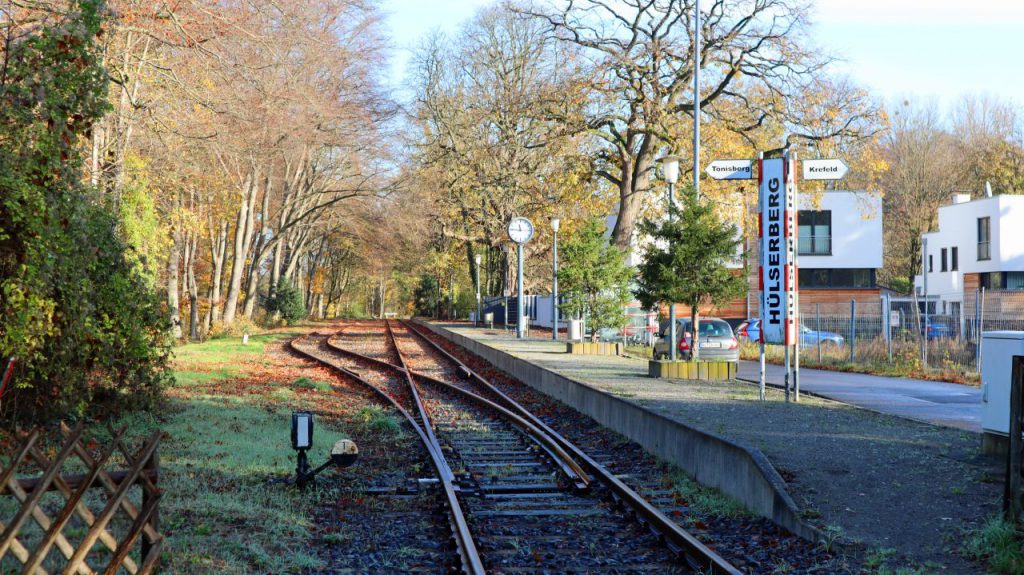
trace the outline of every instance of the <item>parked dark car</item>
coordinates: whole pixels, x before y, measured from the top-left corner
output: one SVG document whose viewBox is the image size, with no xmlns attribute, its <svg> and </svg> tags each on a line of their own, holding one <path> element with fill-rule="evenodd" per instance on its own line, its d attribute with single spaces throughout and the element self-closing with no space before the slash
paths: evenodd
<svg viewBox="0 0 1024 575">
<path fill-rule="evenodd" d="M 843 347 L 845 342 L 845 338 L 837 333 L 821 330 L 813 330 L 801 323 L 800 336 L 801 347 L 812 347 L 817 346 L 819 339 L 823 348 L 830 348 L 839 349 Z M 760 341 L 760 324 L 761 320 L 758 318 L 751 318 L 741 323 L 737 328 L 737 333 L 739 337 L 755 343 Z"/>
<path fill-rule="evenodd" d="M 725 361 L 739 361 L 738 341 L 728 323 L 718 318 L 702 318 L 700 322 L 698 358 L 702 360 Z M 677 338 L 679 338 L 677 357 L 684 360 L 692 359 L 692 331 L 690 318 L 678 318 L 677 323 Z M 661 339 L 655 344 L 653 355 L 655 359 L 668 359 L 669 331 L 670 322 L 666 320 L 659 324 L 659 335 Z"/>
</svg>

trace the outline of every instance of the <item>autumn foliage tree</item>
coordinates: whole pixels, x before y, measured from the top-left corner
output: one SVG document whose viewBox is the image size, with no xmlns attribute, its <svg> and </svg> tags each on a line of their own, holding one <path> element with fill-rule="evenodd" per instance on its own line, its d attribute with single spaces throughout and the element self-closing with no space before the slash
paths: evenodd
<svg viewBox="0 0 1024 575">
<path fill-rule="evenodd" d="M 18 357 L 15 385 L 3 397 L 4 416 L 41 419 L 54 414 L 84 414 L 93 410 L 98 401 L 117 406 L 151 404 L 167 380 L 165 326 L 151 285 L 127 257 L 130 250 L 118 233 L 117 213 L 98 191 L 84 185 L 85 167 L 81 144 L 107 109 L 107 81 L 96 47 L 103 19 L 103 2 L 79 0 L 57 10 L 0 7 L 3 71 L 0 77 L 0 285 L 0 357 Z"/>
</svg>

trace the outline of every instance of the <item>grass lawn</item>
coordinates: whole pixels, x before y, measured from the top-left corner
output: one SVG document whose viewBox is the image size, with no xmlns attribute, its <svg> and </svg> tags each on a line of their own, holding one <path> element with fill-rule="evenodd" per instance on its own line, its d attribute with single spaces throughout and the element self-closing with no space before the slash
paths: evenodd
<svg viewBox="0 0 1024 575">
<path fill-rule="evenodd" d="M 320 561 L 308 551 L 311 510 L 327 494 L 325 489 L 312 489 L 304 495 L 284 483 L 295 467 L 295 455 L 290 446 L 290 411 L 315 408 L 319 396 L 332 393 L 330 384 L 290 373 L 297 361 L 282 354 L 272 357 L 266 354 L 268 345 L 297 335 L 294 331 L 251 336 L 246 346 L 236 336 L 174 348 L 175 385 L 168 393 L 168 405 L 160 415 L 139 414 L 123 418 L 120 424 L 130 424 L 134 434 L 144 435 L 159 427 L 166 433 L 161 449 L 161 487 L 166 491 L 161 506 L 162 531 L 169 537 L 164 548 L 164 571 L 178 573 L 285 573 L 320 567 Z M 311 459 L 316 464 L 333 442 L 344 437 L 331 417 L 319 417 Z"/>
</svg>

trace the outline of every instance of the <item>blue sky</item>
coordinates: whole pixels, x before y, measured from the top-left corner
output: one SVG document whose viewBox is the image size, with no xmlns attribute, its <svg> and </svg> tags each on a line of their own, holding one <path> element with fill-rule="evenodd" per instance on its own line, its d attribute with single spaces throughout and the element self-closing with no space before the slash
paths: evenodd
<svg viewBox="0 0 1024 575">
<path fill-rule="evenodd" d="M 952 106 L 963 93 L 986 93 L 1024 104 L 1024 0 L 978 0 L 969 3 L 958 0 L 816 0 L 813 36 L 819 46 L 845 59 L 836 65 L 838 71 L 850 76 L 887 102 L 906 97 L 935 98 L 944 106 Z M 400 87 L 409 54 L 433 28 L 452 33 L 480 7 L 490 4 L 492 0 L 383 0 L 388 27 L 395 49 L 391 77 L 396 87 Z"/>
</svg>

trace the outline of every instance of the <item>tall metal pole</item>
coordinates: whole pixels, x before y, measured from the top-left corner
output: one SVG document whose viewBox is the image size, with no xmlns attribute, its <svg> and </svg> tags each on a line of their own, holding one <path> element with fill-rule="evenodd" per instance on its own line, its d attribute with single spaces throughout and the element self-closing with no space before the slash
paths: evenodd
<svg viewBox="0 0 1024 575">
<path fill-rule="evenodd" d="M 985 311 L 985 288 L 981 287 L 981 298 L 980 311 L 978 317 L 978 336 L 976 350 L 977 348 L 976 369 L 980 374 L 980 369 L 983 350 L 982 348 L 983 319 Z"/>
<path fill-rule="evenodd" d="M 525 337 L 524 297 L 524 262 L 523 264 L 524 251 L 522 243 L 517 243 L 517 258 L 518 262 L 517 269 L 517 338 L 521 339 Z"/>
<path fill-rule="evenodd" d="M 892 325 L 891 318 L 892 314 L 891 295 L 887 294 L 883 297 L 883 321 L 886 331 L 886 339 L 888 363 L 892 364 Z"/>
<path fill-rule="evenodd" d="M 784 376 L 785 400 L 788 404 L 790 400 L 790 377 L 791 373 L 790 350 L 790 345 L 786 342 L 784 345 Z"/>
<path fill-rule="evenodd" d="M 694 70 L 693 81 L 694 121 L 693 150 L 693 182 L 696 199 L 700 200 L 700 163 L 699 159 L 700 145 L 700 51 L 701 45 L 700 0 L 695 0 L 694 15 Z"/>
<path fill-rule="evenodd" d="M 759 338 L 759 399 L 763 402 L 766 398 L 765 390 L 766 386 L 766 345 L 764 339 L 764 331 L 765 327 L 764 320 L 764 293 L 759 293 L 758 312 L 761 319 Z M 762 240 L 763 230 L 759 222 L 758 249 L 758 256 L 759 274 L 763 274 L 763 265 L 765 261 Z M 761 177 L 762 172 L 761 168 L 763 160 L 763 152 L 758 152 L 758 165 L 759 207 L 761 202 L 761 195 L 763 192 Z"/>
<path fill-rule="evenodd" d="M 553 320 L 552 335 L 552 339 L 558 341 L 559 318 L 558 301 L 558 281 L 557 277 L 558 269 L 558 249 L 557 230 L 553 231 L 553 268 L 552 291 L 552 314 Z"/>
<path fill-rule="evenodd" d="M 693 179 L 694 191 L 696 200 L 700 200 L 700 98 L 700 49 L 701 45 L 700 30 L 700 0 L 695 0 L 694 15 L 694 77 L 693 90 L 694 112 L 693 155 Z M 700 318 L 698 313 L 695 323 L 691 327 L 692 332 L 690 358 L 696 362 L 700 356 L 698 347 L 699 343 Z"/>
<path fill-rule="evenodd" d="M 928 272 L 930 271 L 927 266 L 927 253 L 928 239 L 923 237 L 922 254 L 922 269 L 924 302 L 924 324 L 923 333 L 922 362 L 924 369 L 928 370 L 928 340 L 929 322 L 928 299 Z"/>
<path fill-rule="evenodd" d="M 675 306 L 674 302 L 670 300 L 669 307 L 669 361 L 677 361 L 677 349 L 678 345 L 677 336 Z M 674 184 L 670 182 L 668 185 L 668 215 L 670 223 L 673 219 L 674 193 Z M 672 247 L 670 244 L 669 248 L 671 251 Z"/>
<path fill-rule="evenodd" d="M 482 319 L 481 315 L 482 311 L 481 288 L 480 281 L 480 271 L 481 257 L 478 253 L 475 257 L 476 300 L 477 306 L 476 321 L 476 325 L 482 324 Z"/>
<path fill-rule="evenodd" d="M 793 379 L 794 401 L 799 402 L 800 398 L 799 376 L 800 364 L 800 349 L 802 341 L 802 324 L 800 302 L 799 282 L 797 278 L 794 288 L 794 308 L 796 315 L 796 338 L 794 350 Z M 799 210 L 799 192 L 796 184 L 797 180 L 795 176 L 796 162 L 796 153 L 790 154 L 787 147 L 786 161 L 789 162 L 788 169 L 790 176 L 795 207 Z M 793 262 L 792 266 L 795 270 L 799 270 L 799 252 L 798 245 L 792 245 Z M 798 244 L 798 237 L 790 238 L 791 244 Z M 793 233 L 798 234 L 798 226 Z M 792 216 L 798 219 L 797 215 Z"/>
</svg>

